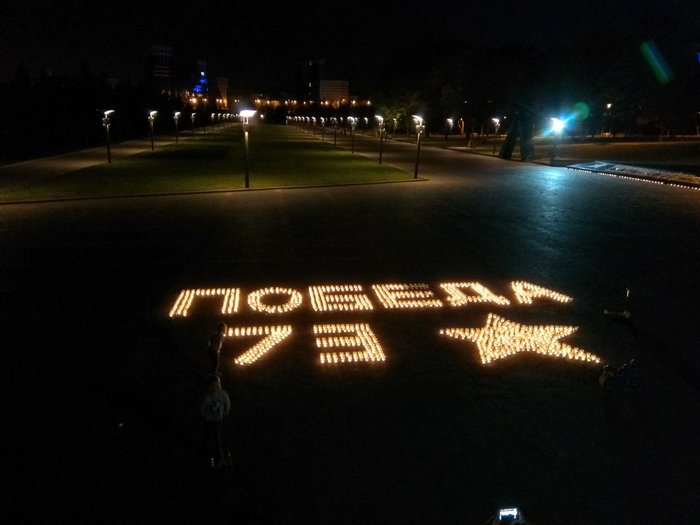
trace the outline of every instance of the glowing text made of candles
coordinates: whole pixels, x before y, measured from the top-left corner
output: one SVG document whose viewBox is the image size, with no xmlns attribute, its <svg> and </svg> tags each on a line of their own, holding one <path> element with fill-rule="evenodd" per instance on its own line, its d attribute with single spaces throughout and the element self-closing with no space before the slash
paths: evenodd
<svg viewBox="0 0 700 525">
<path fill-rule="evenodd" d="M 462 308 L 477 304 L 503 307 L 513 304 L 509 298 L 494 292 L 479 282 L 465 281 L 441 283 L 434 289 L 425 283 L 396 283 L 374 284 L 366 290 L 361 284 L 315 285 L 308 287 L 308 303 L 313 312 L 367 312 L 375 310 L 376 305 L 388 310 L 455 308 Z M 482 363 L 486 364 L 522 352 L 531 352 L 552 357 L 596 363 L 600 361 L 596 355 L 558 341 L 577 330 L 577 327 L 552 325 L 538 326 L 522 325 L 490 313 L 482 328 L 441 328 L 438 335 L 466 341 L 477 348 Z M 305 307 L 304 294 L 300 290 L 284 287 L 266 287 L 244 294 L 241 288 L 203 288 L 182 290 L 170 310 L 169 317 L 188 317 L 197 305 L 214 301 L 219 304 L 218 312 L 226 317 L 241 314 L 247 304 L 250 313 L 257 313 L 269 316 L 280 316 Z M 387 359 L 383 348 L 369 325 L 365 323 L 337 323 L 333 324 L 313 324 L 313 331 L 320 363 L 324 365 L 364 362 L 378 362 Z M 231 338 L 256 337 L 259 341 L 233 360 L 238 366 L 246 366 L 256 362 L 292 335 L 292 325 L 264 325 L 232 328 L 225 335 Z M 531 305 L 538 301 L 570 303 L 573 298 L 544 287 L 523 281 L 512 281 L 510 287 L 515 304 Z"/>
<path fill-rule="evenodd" d="M 467 306 L 471 304 L 486 303 L 502 306 L 510 305 L 511 301 L 502 295 L 496 294 L 479 282 L 449 282 L 438 284 L 446 297 L 442 301 L 426 283 L 403 283 L 373 284 L 371 288 L 380 304 L 386 309 L 417 309 Z M 376 308 L 369 295 L 360 284 L 308 286 L 308 292 L 311 307 L 314 312 L 343 311 L 370 311 Z M 170 317 L 188 317 L 195 302 L 216 299 L 221 302 L 219 312 L 225 315 L 231 315 L 241 312 L 241 288 L 183 289 L 169 312 Z M 288 313 L 303 307 L 304 303 L 302 292 L 293 288 L 277 287 L 268 287 L 255 290 L 249 293 L 246 301 L 251 311 L 272 314 Z M 571 297 L 537 285 L 521 281 L 514 281 L 510 283 L 517 304 L 531 305 L 536 300 L 547 300 L 562 303 L 572 302 Z"/>
</svg>

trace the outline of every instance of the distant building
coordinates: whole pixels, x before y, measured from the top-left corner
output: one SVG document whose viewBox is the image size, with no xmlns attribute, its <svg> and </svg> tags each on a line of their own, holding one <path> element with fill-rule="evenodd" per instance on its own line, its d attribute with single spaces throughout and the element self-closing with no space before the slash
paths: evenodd
<svg viewBox="0 0 700 525">
<path fill-rule="evenodd" d="M 162 92 L 170 92 L 173 88 L 172 67 L 173 69 L 173 50 L 171 46 L 161 45 L 154 45 L 150 47 L 149 60 L 149 71 L 148 73 L 149 79 L 155 91 Z"/>
<path fill-rule="evenodd" d="M 349 99 L 349 82 L 344 80 L 320 80 L 319 97 L 320 101 L 327 101 L 333 103 L 339 103 Z"/>
<path fill-rule="evenodd" d="M 229 108 L 228 100 L 229 86 L 229 79 L 222 77 L 217 77 L 215 81 L 216 91 L 215 97 L 216 105 L 217 109 L 225 110 Z"/>
<path fill-rule="evenodd" d="M 305 61 L 301 64 L 299 85 L 298 92 L 298 99 L 315 100 L 319 98 L 320 90 L 320 82 L 323 77 L 325 64 L 325 59 L 317 59 L 315 60 L 309 60 Z"/>
</svg>

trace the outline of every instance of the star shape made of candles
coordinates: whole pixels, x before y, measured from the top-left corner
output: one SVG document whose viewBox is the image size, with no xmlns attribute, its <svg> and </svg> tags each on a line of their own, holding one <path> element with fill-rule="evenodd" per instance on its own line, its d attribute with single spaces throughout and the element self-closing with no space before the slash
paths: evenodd
<svg viewBox="0 0 700 525">
<path fill-rule="evenodd" d="M 482 364 L 488 364 L 494 361 L 512 356 L 522 352 L 530 352 L 553 357 L 586 362 L 599 363 L 600 359 L 595 355 L 570 345 L 560 342 L 560 340 L 576 331 L 579 327 L 556 325 L 525 325 L 514 322 L 489 312 L 485 325 L 480 328 L 448 328 L 440 329 L 439 334 L 461 340 L 469 340 L 477 346 Z"/>
</svg>

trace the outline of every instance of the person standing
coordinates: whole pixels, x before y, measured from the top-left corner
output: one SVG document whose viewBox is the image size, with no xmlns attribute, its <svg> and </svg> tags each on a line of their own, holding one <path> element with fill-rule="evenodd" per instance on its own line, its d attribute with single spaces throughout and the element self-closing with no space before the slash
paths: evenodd
<svg viewBox="0 0 700 525">
<path fill-rule="evenodd" d="M 225 323 L 219 322 L 217 325 L 215 333 L 210 336 L 208 343 L 208 354 L 210 366 L 210 372 L 214 374 L 220 375 L 220 354 L 227 327 Z"/>
<path fill-rule="evenodd" d="M 230 453 L 224 449 L 222 437 L 222 424 L 225 418 L 229 414 L 231 406 L 228 394 L 222 387 L 219 376 L 215 374 L 210 374 L 207 385 L 207 392 L 200 406 L 200 412 L 203 418 L 205 426 L 205 439 L 211 467 L 226 467 L 231 466 L 230 459 Z"/>
</svg>

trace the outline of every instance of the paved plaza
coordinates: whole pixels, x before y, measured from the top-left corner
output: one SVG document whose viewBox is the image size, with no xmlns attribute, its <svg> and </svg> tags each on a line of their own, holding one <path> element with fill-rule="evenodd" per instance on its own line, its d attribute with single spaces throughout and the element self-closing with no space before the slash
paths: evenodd
<svg viewBox="0 0 700 525">
<path fill-rule="evenodd" d="M 0 206 L 2 310 L 6 437 L 2 464 L 14 522 L 61 520 L 133 523 L 167 519 L 217 519 L 224 523 L 483 523 L 501 507 L 519 506 L 531 523 L 675 523 L 693 517 L 699 485 L 700 377 L 697 318 L 700 200 L 698 191 L 432 148 L 421 149 L 420 180 L 385 184 L 8 205 Z M 209 468 L 198 410 L 206 374 L 206 341 L 220 319 L 234 329 L 224 341 L 222 382 L 234 405 L 223 429 L 233 468 Z M 642 364 L 641 386 L 604 393 L 597 382 L 602 362 L 617 366 L 632 357 Z M 414 174 L 415 144 L 385 142 L 382 161 Z M 549 350 L 502 354 L 486 365 L 483 359 L 513 327 L 516 347 Z M 288 330 L 248 364 L 233 362 L 281 329 Z M 176 307 L 183 291 L 210 290 L 193 298 L 186 315 Z M 377 142 L 361 139 L 357 153 L 376 156 Z M 600 362 L 565 359 L 578 351 L 597 357 Z M 632 312 L 630 321 L 603 315 L 605 310 Z"/>
</svg>

